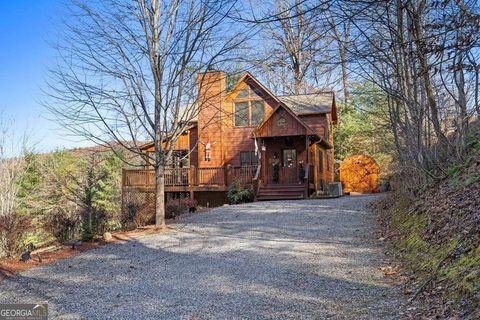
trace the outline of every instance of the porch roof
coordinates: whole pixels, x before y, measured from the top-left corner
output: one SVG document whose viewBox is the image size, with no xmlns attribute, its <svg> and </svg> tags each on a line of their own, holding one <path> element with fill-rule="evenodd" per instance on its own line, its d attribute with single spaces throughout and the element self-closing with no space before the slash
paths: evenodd
<svg viewBox="0 0 480 320">
<path fill-rule="evenodd" d="M 329 143 L 320 136 L 287 106 L 281 104 L 274 109 L 274 111 L 252 132 L 252 138 L 270 138 L 294 136 L 309 136 L 313 140 L 327 149 L 331 149 L 332 147 Z"/>
<path fill-rule="evenodd" d="M 289 136 L 310 135 L 319 137 L 312 128 L 311 128 L 301 119 L 288 107 L 280 103 L 270 114 L 254 131 L 253 134 L 257 137 L 268 137 Z M 291 120 L 288 127 L 285 117 L 287 117 L 297 124 L 293 125 Z M 279 121 L 282 121 L 281 117 L 285 122 L 285 126 L 279 124 Z M 282 115 L 278 114 L 282 113 Z"/>
<path fill-rule="evenodd" d="M 306 114 L 328 113 L 332 111 L 332 107 L 334 99 L 333 92 L 317 92 L 319 93 L 307 94 L 294 95 L 282 96 L 277 97 L 285 104 L 294 112 L 299 115 Z"/>
</svg>

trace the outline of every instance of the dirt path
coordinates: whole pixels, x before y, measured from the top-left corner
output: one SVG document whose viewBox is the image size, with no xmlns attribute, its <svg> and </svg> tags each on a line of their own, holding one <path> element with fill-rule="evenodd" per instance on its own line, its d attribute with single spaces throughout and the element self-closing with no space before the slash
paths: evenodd
<svg viewBox="0 0 480 320">
<path fill-rule="evenodd" d="M 48 301 L 52 318 L 179 319 L 393 319 L 400 318 L 401 302 L 397 289 L 391 286 L 378 269 L 382 265 L 382 256 L 373 232 L 375 217 L 364 208 L 372 196 L 324 200 L 262 202 L 218 208 L 205 213 L 193 215 L 174 225 L 177 231 L 140 238 L 126 243 L 104 246 L 69 259 L 25 272 L 14 280 L 5 280 L 0 283 L 0 302 L 37 302 Z"/>
</svg>

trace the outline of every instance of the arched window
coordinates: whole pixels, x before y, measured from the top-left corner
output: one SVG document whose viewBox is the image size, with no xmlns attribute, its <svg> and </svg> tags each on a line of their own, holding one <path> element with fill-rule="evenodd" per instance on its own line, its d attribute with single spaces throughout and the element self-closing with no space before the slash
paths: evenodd
<svg viewBox="0 0 480 320">
<path fill-rule="evenodd" d="M 257 90 L 247 86 L 247 87 L 239 91 L 237 95 L 234 100 L 234 126 L 239 127 L 258 126 L 264 120 L 265 108 L 265 103 L 260 94 Z"/>
</svg>

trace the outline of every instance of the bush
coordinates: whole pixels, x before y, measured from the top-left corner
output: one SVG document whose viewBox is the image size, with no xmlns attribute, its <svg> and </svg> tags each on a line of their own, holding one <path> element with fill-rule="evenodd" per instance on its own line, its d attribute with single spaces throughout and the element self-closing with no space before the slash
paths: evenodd
<svg viewBox="0 0 480 320">
<path fill-rule="evenodd" d="M 166 217 L 166 219 L 174 218 L 182 214 L 188 213 L 188 212 L 196 210 L 197 202 L 196 200 L 188 198 L 181 198 L 179 199 L 172 199 L 174 200 L 167 201 L 165 213 Z"/>
<path fill-rule="evenodd" d="M 251 202 L 254 200 L 254 194 L 252 189 L 243 187 L 240 183 L 233 183 L 229 188 L 229 189 L 227 193 L 227 197 L 231 205 L 232 204 L 237 204 Z"/>
<path fill-rule="evenodd" d="M 0 216 L 0 256 L 12 257 L 18 254 L 24 250 L 23 241 L 24 237 L 30 226 L 30 221 L 25 217 L 15 214 Z"/>
<path fill-rule="evenodd" d="M 132 230 L 139 227 L 156 223 L 155 222 L 155 200 L 152 194 L 143 193 L 138 193 L 138 197 L 134 197 L 134 199 L 128 199 L 126 202 L 126 210 L 122 210 L 119 219 L 120 224 L 124 230 Z"/>
<path fill-rule="evenodd" d="M 72 214 L 71 208 L 64 210 L 58 210 L 50 212 L 45 215 L 44 220 L 43 229 L 44 229 L 51 234 L 60 242 L 66 242 L 77 239 L 80 235 L 81 231 L 81 217 L 74 210 Z"/>
</svg>

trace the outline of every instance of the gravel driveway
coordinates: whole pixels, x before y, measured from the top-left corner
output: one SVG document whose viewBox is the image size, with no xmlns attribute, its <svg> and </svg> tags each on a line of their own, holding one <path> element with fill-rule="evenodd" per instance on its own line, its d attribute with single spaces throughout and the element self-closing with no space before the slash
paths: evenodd
<svg viewBox="0 0 480 320">
<path fill-rule="evenodd" d="M 17 279 L 0 281 L 0 302 L 49 302 L 49 311 L 52 318 L 164 319 L 397 319 L 401 308 L 398 290 L 390 285 L 378 269 L 382 264 L 381 249 L 373 234 L 375 216 L 364 209 L 373 196 L 363 196 L 326 200 L 260 202 L 249 204 L 223 207 L 186 217 L 173 225 L 176 230 L 164 234 L 147 236 L 124 243 L 105 246 L 56 263 L 24 272 Z"/>
</svg>

